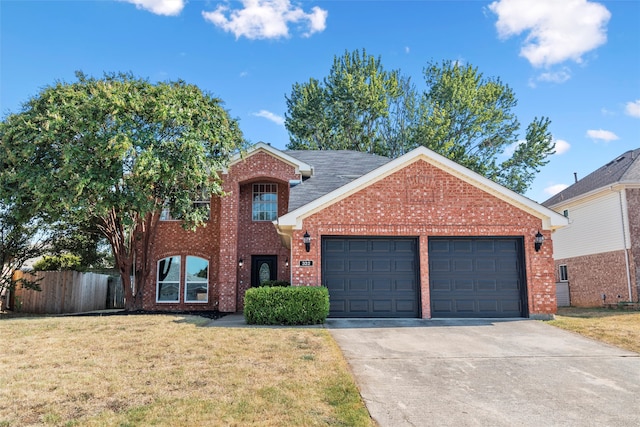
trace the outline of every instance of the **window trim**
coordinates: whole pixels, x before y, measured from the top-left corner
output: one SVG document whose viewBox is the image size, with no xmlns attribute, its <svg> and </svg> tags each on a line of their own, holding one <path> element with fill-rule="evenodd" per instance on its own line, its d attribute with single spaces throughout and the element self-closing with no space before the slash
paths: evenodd
<svg viewBox="0 0 640 427">
<path fill-rule="evenodd" d="M 157 260 L 156 264 L 156 303 L 165 304 L 173 304 L 180 303 L 181 273 L 182 266 L 181 263 L 181 256 L 168 256 Z M 178 281 L 170 280 L 160 280 L 160 266 L 162 261 L 173 258 L 178 259 Z M 160 299 L 160 294 L 161 284 L 177 284 L 177 299 L 173 300 L 166 300 Z"/>
<path fill-rule="evenodd" d="M 208 303 L 209 289 L 209 260 L 204 258 L 193 255 L 187 255 L 185 260 L 184 279 L 184 303 Z M 188 280 L 188 272 L 189 258 L 194 258 L 198 260 L 206 261 L 207 277 L 203 280 Z M 206 291 L 206 298 L 203 300 L 199 300 L 197 299 L 193 300 L 187 299 L 188 293 L 188 285 L 191 284 L 200 284 L 204 283 Z"/>
<path fill-rule="evenodd" d="M 279 206 L 278 195 L 278 183 L 252 183 L 251 202 L 251 218 L 253 222 L 272 222 L 278 218 L 278 210 Z M 261 201 L 260 203 L 270 205 L 275 205 L 275 211 L 271 210 L 260 210 L 256 212 L 255 203 L 256 205 L 256 194 L 257 195 L 266 194 L 275 194 L 275 200 L 271 201 Z M 270 214 L 270 217 L 266 219 L 259 219 L 260 214 Z M 260 191 L 258 186 L 265 186 L 265 191 Z"/>
<path fill-rule="evenodd" d="M 210 260 L 196 255 L 170 255 L 165 257 L 161 258 L 156 261 L 156 292 L 155 299 L 157 304 L 207 304 L 209 301 L 210 288 L 209 290 L 210 266 Z M 187 264 L 190 258 L 195 258 L 206 262 L 207 272 L 207 278 L 200 281 L 187 281 Z M 178 280 L 160 280 L 160 268 L 161 262 L 170 259 L 178 259 Z M 187 299 L 188 284 L 204 284 L 206 291 L 206 298 L 203 300 L 191 300 Z M 161 284 L 168 284 L 177 285 L 177 299 L 173 300 L 166 300 L 160 299 L 160 294 Z"/>
<path fill-rule="evenodd" d="M 558 276 L 559 282 L 568 282 L 568 269 L 566 264 L 560 264 L 558 267 Z"/>
</svg>

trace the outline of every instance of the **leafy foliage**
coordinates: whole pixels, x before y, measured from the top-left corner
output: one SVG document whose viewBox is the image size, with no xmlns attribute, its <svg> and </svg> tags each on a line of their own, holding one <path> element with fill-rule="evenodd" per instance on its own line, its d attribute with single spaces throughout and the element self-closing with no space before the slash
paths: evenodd
<svg viewBox="0 0 640 427">
<path fill-rule="evenodd" d="M 13 272 L 22 268 L 25 262 L 42 254 L 47 244 L 46 237 L 37 234 L 40 229 L 40 221 L 33 219 L 24 222 L 16 212 L 0 202 L 0 295 L 7 289 L 11 290 L 18 286 L 22 286 L 29 289 L 40 290 L 39 286 L 36 282 L 23 278 L 14 280 Z"/>
<path fill-rule="evenodd" d="M 21 212 L 39 212 L 50 221 L 74 224 L 92 223 L 108 241 L 123 281 L 128 309 L 141 305 L 141 287 L 152 268 L 146 258 L 162 207 L 166 205 L 183 220 L 184 227 L 190 229 L 202 225 L 208 214 L 206 208 L 194 206 L 192 201 L 201 198 L 203 192 L 211 196 L 223 195 L 221 182 L 215 171 L 222 169 L 232 154 L 245 145 L 238 125 L 222 107 L 221 101 L 182 81 L 152 84 L 129 74 L 107 74 L 100 80 L 78 72 L 74 83 L 59 82 L 42 90 L 25 104 L 20 113 L 9 115 L 0 125 L 0 156 L 2 164 L 0 199 L 21 208 Z M 130 279 L 133 272 L 139 280 L 133 285 Z"/>
<path fill-rule="evenodd" d="M 244 316 L 248 324 L 279 325 L 323 324 L 329 313 L 329 296 L 327 287 L 295 287 L 259 287 L 248 289 L 245 294 L 244 309 Z"/>
<path fill-rule="evenodd" d="M 33 271 L 60 271 L 67 270 L 82 271 L 82 261 L 80 256 L 72 254 L 62 254 L 58 255 L 45 255 L 38 261 L 33 264 Z"/>
<path fill-rule="evenodd" d="M 448 61 L 428 64 L 424 70 L 425 89 L 420 93 L 407 77 L 403 77 L 398 71 L 386 72 L 380 60 L 357 50 L 335 58 L 328 76 L 321 82 L 313 78 L 303 84 L 295 83 L 287 100 L 286 127 L 290 134 L 289 149 L 346 149 L 362 151 L 393 157 L 397 157 L 418 146 L 424 146 L 517 192 L 525 192 L 554 149 L 548 118 L 537 118 L 528 126 L 524 142 L 517 139 L 520 125 L 514 112 L 517 102 L 514 92 L 498 78 L 485 78 L 475 67 Z"/>
<path fill-rule="evenodd" d="M 291 95 L 287 99 L 288 112 L 285 118 L 285 125 L 290 134 L 291 141 L 288 145 L 288 149 L 344 149 L 362 151 L 379 154 L 388 154 L 394 135 L 390 135 L 385 127 L 389 122 L 391 105 L 400 101 L 409 87 L 407 83 L 402 81 L 397 71 L 385 71 L 379 58 L 368 55 L 365 50 L 346 53 L 340 57 L 335 57 L 329 74 L 322 83 L 314 78 L 305 84 L 294 84 Z"/>
</svg>

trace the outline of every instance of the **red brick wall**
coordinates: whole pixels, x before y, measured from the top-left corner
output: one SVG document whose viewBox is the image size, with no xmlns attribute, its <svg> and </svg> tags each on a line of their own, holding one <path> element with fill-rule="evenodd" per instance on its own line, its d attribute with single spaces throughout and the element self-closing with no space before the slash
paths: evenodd
<svg viewBox="0 0 640 427">
<path fill-rule="evenodd" d="M 602 295 L 606 294 L 606 303 L 615 303 L 629 300 L 625 251 L 622 250 L 565 259 L 556 260 L 556 277 L 560 265 L 567 265 L 567 272 L 569 284 L 571 306 L 590 307 L 601 306 L 603 302 Z"/>
<path fill-rule="evenodd" d="M 284 264 L 290 253 L 283 247 L 274 226 L 269 222 L 254 223 L 251 219 L 251 182 L 278 182 L 280 215 L 286 212 L 289 194 L 289 180 L 300 179 L 300 175 L 295 173 L 295 168 L 262 151 L 258 151 L 230 167 L 227 174 L 222 174 L 223 188 L 227 195 L 212 199 L 211 218 L 206 227 L 199 228 L 194 232 L 184 231 L 177 221 L 160 222 L 150 256 L 152 272 L 145 286 L 143 308 L 147 310 L 211 310 L 218 309 L 223 312 L 234 312 L 241 309 L 244 293 L 250 282 L 251 255 L 278 255 L 278 279 L 289 280 L 289 273 Z M 181 284 L 180 304 L 156 303 L 156 266 L 159 259 L 174 255 L 183 256 L 183 265 L 187 255 L 198 256 L 209 260 L 209 300 L 207 304 L 184 303 L 184 278 Z M 237 262 L 242 257 L 245 265 L 240 269 Z"/>
<path fill-rule="evenodd" d="M 297 230 L 294 234 L 292 248 L 292 283 L 298 285 L 321 285 L 320 240 L 323 235 L 404 236 L 419 236 L 422 313 L 425 318 L 430 317 L 429 276 L 428 265 L 428 236 L 511 236 L 524 238 L 528 307 L 531 315 L 556 313 L 554 265 L 552 255 L 552 245 L 550 232 L 541 230 L 541 220 L 423 161 L 418 161 L 374 184 L 304 219 L 302 230 Z M 539 229 L 547 239 L 538 253 L 533 250 L 533 237 Z M 312 237 L 311 252 L 305 253 L 302 236 L 307 229 Z M 297 265 L 300 259 L 313 260 L 313 267 L 301 267 Z"/>
</svg>

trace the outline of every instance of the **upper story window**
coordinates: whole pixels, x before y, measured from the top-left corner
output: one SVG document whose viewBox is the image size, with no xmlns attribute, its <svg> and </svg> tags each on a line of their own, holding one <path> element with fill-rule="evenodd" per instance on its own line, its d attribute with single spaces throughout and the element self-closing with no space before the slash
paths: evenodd
<svg viewBox="0 0 640 427">
<path fill-rule="evenodd" d="M 269 183 L 263 183 L 259 184 L 253 184 L 252 211 L 252 221 L 272 221 L 277 219 L 278 207 L 278 203 L 277 184 Z"/>
</svg>

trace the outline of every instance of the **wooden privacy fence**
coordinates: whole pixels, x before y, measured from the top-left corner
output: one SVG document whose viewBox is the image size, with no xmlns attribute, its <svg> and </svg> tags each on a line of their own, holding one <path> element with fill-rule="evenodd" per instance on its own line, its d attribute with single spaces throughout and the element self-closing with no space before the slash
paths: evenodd
<svg viewBox="0 0 640 427">
<path fill-rule="evenodd" d="M 51 314 L 74 313 L 115 308 L 120 304 L 113 299 L 114 289 L 120 282 L 112 280 L 108 275 L 89 273 L 82 273 L 74 271 L 51 271 L 26 273 L 18 271 L 16 279 L 23 275 L 30 280 L 36 280 L 42 291 L 35 291 L 19 287 L 15 290 L 14 303 L 14 310 L 30 313 L 43 314 Z"/>
</svg>

